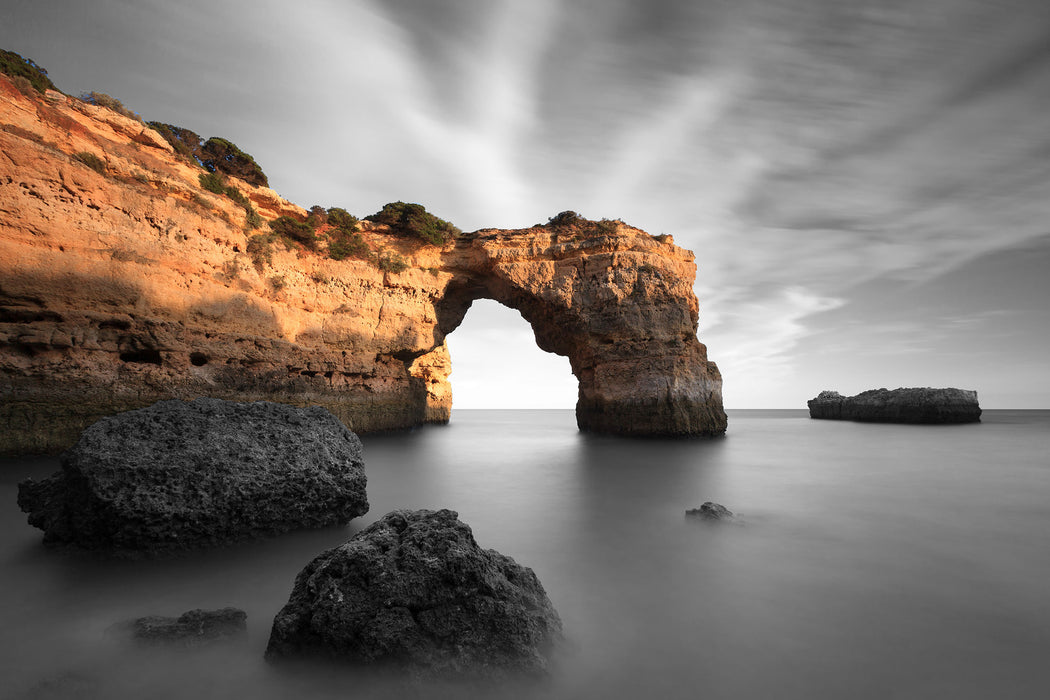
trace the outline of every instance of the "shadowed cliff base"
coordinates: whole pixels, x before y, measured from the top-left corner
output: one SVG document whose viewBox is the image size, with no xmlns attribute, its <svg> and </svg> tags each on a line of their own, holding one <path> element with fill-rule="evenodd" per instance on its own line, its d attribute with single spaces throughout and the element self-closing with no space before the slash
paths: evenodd
<svg viewBox="0 0 1050 700">
<path fill-rule="evenodd" d="M 448 421 L 451 412 L 450 359 L 445 341 L 476 299 L 491 299 L 520 312 L 532 328 L 539 348 L 567 357 L 580 385 L 576 419 L 581 430 L 632 435 L 712 436 L 725 432 L 720 373 L 697 338 L 698 302 L 691 288 L 697 271 L 692 252 L 617 220 L 592 221 L 568 211 L 527 229 L 463 232 L 416 204 L 393 202 L 362 220 L 337 207 L 304 209 L 232 173 L 208 173 L 151 127 L 115 111 L 57 93 L 22 92 L 0 74 L 0 260 L 0 421 L 9 428 L 0 434 L 0 453 L 55 453 L 73 444 L 80 431 L 102 416 L 172 398 L 210 397 L 324 406 L 360 434 Z"/>
</svg>

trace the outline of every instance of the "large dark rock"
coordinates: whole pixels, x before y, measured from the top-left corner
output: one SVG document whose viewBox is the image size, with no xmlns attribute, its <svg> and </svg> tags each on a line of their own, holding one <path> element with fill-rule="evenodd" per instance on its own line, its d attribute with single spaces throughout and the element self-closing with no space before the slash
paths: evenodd
<svg viewBox="0 0 1050 700">
<path fill-rule="evenodd" d="M 890 390 L 883 389 L 865 391 L 853 397 L 845 397 L 834 391 L 823 391 L 816 397 L 808 402 L 811 418 L 879 422 L 927 424 L 942 424 L 979 422 L 981 413 L 976 392 L 952 388 L 902 388 Z"/>
<path fill-rule="evenodd" d="M 243 635 L 246 630 L 246 612 L 236 608 L 229 607 L 210 611 L 199 609 L 191 610 L 177 617 L 153 616 L 141 617 L 115 626 L 111 631 L 126 634 L 139 643 L 150 645 L 196 646 Z"/>
<path fill-rule="evenodd" d="M 75 446 L 61 455 L 61 471 L 39 483 L 31 479 L 19 484 L 18 502 L 32 526 L 44 529 L 46 543 L 72 543 L 86 548 L 145 553 L 207 545 L 296 529 L 341 524 L 368 511 L 360 440 L 323 407 L 299 408 L 266 402 L 240 403 L 212 399 L 170 400 L 102 419 L 85 430 Z"/>
<path fill-rule="evenodd" d="M 452 510 L 392 511 L 345 543 L 318 556 L 298 575 L 288 604 L 276 615 L 266 654 L 269 660 L 315 656 L 349 663 L 401 667 L 425 676 L 492 679 L 515 675 L 539 675 L 549 670 L 551 649 L 561 637 L 561 621 L 534 572 L 501 553 L 479 548 L 469 527 Z"/>
</svg>

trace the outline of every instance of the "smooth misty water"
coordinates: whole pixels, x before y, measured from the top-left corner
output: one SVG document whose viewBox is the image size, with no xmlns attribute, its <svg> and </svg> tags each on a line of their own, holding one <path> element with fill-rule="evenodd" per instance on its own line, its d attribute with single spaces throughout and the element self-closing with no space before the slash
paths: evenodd
<svg viewBox="0 0 1050 700">
<path fill-rule="evenodd" d="M 27 475 L 42 476 L 56 468 L 56 459 L 0 461 L 0 693 L 13 697 L 140 698 L 252 698 L 405 696 L 397 682 L 324 667 L 293 672 L 269 667 L 261 658 L 272 618 L 287 598 L 294 576 L 308 560 L 394 508 L 456 508 L 482 545 L 505 552 L 536 571 L 559 611 L 573 645 L 547 686 L 451 690 L 448 696 L 586 698 L 1031 698 L 1050 696 L 1050 412 L 988 411 L 980 425 L 927 427 L 811 421 L 800 411 L 731 411 L 728 438 L 714 441 L 629 440 L 578 434 L 571 411 L 461 411 L 451 425 L 365 439 L 371 513 L 349 527 L 297 534 L 167 561 L 105 562 L 45 549 L 15 505 L 15 483 Z M 240 643 L 202 650 L 135 649 L 104 633 L 112 623 L 137 616 L 225 606 L 241 606 L 249 615 L 249 635 Z M 744 517 L 742 526 L 710 526 L 684 518 L 684 511 L 707 500 L 721 502 Z M 416 687 L 414 697 L 430 697 L 433 687 Z"/>
</svg>

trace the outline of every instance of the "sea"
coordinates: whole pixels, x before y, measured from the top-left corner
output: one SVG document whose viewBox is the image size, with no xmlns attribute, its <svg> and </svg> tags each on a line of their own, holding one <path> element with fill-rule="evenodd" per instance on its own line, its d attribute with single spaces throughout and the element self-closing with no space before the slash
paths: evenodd
<svg viewBox="0 0 1050 700">
<path fill-rule="evenodd" d="M 45 547 L 16 505 L 16 482 L 56 471 L 56 457 L 0 460 L 0 698 L 252 698 L 373 698 L 788 699 L 1044 700 L 1050 696 L 1050 411 L 986 410 L 979 425 L 917 426 L 810 420 L 805 411 L 730 411 L 727 436 L 709 440 L 628 439 L 579 433 L 571 410 L 455 410 L 449 425 L 363 437 L 371 512 L 347 526 L 303 532 L 167 559 L 140 561 L 109 560 Z M 314 557 L 393 509 L 455 509 L 483 547 L 499 550 L 535 571 L 560 614 L 567 639 L 550 679 L 488 686 L 441 684 L 332 666 L 272 666 L 262 659 L 273 617 L 287 600 L 297 573 Z M 233 642 L 198 648 L 135 647 L 110 628 L 133 617 L 237 606 L 248 613 L 248 633 Z M 707 523 L 685 515 L 708 500 L 723 504 L 737 515 L 732 523 Z"/>
</svg>

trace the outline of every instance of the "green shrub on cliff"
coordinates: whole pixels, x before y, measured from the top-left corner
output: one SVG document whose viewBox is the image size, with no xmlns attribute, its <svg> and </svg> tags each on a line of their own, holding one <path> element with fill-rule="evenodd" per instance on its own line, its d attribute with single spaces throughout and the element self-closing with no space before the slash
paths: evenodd
<svg viewBox="0 0 1050 700">
<path fill-rule="evenodd" d="M 369 260 L 379 269 L 386 272 L 399 273 L 408 268 L 408 264 L 404 257 L 395 252 L 383 249 L 377 252 Z"/>
<path fill-rule="evenodd" d="M 442 246 L 450 242 L 461 234 L 460 230 L 449 222 L 441 219 L 426 211 L 422 204 L 399 202 L 387 203 L 381 211 L 365 218 L 371 221 L 389 226 L 392 234 L 415 237 L 429 244 Z"/>
<path fill-rule="evenodd" d="M 360 233 L 344 234 L 333 236 L 328 246 L 328 253 L 329 257 L 335 260 L 343 260 L 349 258 L 368 260 L 371 253 L 371 249 Z"/>
<path fill-rule="evenodd" d="M 220 173 L 212 172 L 198 174 L 199 181 L 202 188 L 208 191 L 225 196 L 243 208 L 246 215 L 245 225 L 248 230 L 259 228 L 262 221 L 249 199 L 245 196 L 233 185 L 228 185 Z"/>
<path fill-rule="evenodd" d="M 202 188 L 213 193 L 221 195 L 225 193 L 225 184 L 223 179 L 218 173 L 209 172 L 199 174 L 199 181 Z"/>
<path fill-rule="evenodd" d="M 229 185 L 225 185 L 222 190 L 222 194 L 244 208 L 251 206 L 249 201 L 235 186 Z"/>
<path fill-rule="evenodd" d="M 344 209 L 337 207 L 332 207 L 327 210 L 327 223 L 335 228 L 343 230 L 348 233 L 352 233 L 357 230 L 359 221 L 357 217 L 349 213 Z"/>
<path fill-rule="evenodd" d="M 549 219 L 545 227 L 551 229 L 572 229 L 571 233 L 577 237 L 608 236 L 618 235 L 620 226 L 624 223 L 623 221 L 604 218 L 598 221 L 592 221 L 571 210 L 566 210 Z"/>
<path fill-rule="evenodd" d="M 202 144 L 202 138 L 191 130 L 157 121 L 151 121 L 146 124 L 159 133 L 173 148 L 177 153 L 199 165 L 196 155 Z"/>
<path fill-rule="evenodd" d="M 306 223 L 302 223 L 287 215 L 284 215 L 270 222 L 270 229 L 282 239 L 299 244 L 308 249 L 312 250 L 316 248 L 317 238 L 314 229 Z"/>
<path fill-rule="evenodd" d="M 328 224 L 332 227 L 328 233 L 329 238 L 328 251 L 329 257 L 335 260 L 343 260 L 350 258 L 369 260 L 372 254 L 371 248 L 361 234 L 357 232 L 359 221 L 357 217 L 338 207 L 332 207 L 327 210 L 325 218 Z"/>
<path fill-rule="evenodd" d="M 195 154 L 205 168 L 212 172 L 219 172 L 237 177 L 255 186 L 268 186 L 267 177 L 251 155 L 247 154 L 230 141 L 217 137 L 211 137 L 203 144 Z"/>
<path fill-rule="evenodd" d="M 140 116 L 128 108 L 118 99 L 104 93 L 94 92 L 85 92 L 78 97 L 82 102 L 106 108 L 131 119 L 144 123 Z"/>
<path fill-rule="evenodd" d="M 104 175 L 106 174 L 106 162 L 91 152 L 82 151 L 74 154 L 74 158 L 97 172 Z"/>
<path fill-rule="evenodd" d="M 309 210 L 306 222 L 308 225 L 315 229 L 328 223 L 327 209 L 320 205 L 314 205 Z"/>
<path fill-rule="evenodd" d="M 268 186 L 268 181 L 264 172 L 251 155 L 244 152 L 229 140 L 218 137 L 211 137 L 205 141 L 197 133 L 185 128 L 152 120 L 147 125 L 164 137 L 177 153 L 205 168 L 209 172 L 237 177 L 254 186 Z"/>
<path fill-rule="evenodd" d="M 48 76 L 48 72 L 33 61 L 14 52 L 0 49 L 0 72 L 15 78 L 19 77 L 28 80 L 29 84 L 38 92 L 42 94 L 49 89 L 58 90 Z"/>
<path fill-rule="evenodd" d="M 554 216 L 548 219 L 546 226 L 550 228 L 564 227 L 578 225 L 589 221 L 572 210 L 567 210 L 561 212 Z"/>
<path fill-rule="evenodd" d="M 261 273 L 266 267 L 272 264 L 273 244 L 275 238 L 275 234 L 272 233 L 268 234 L 256 234 L 250 237 L 247 242 L 247 252 L 256 270 Z"/>
<path fill-rule="evenodd" d="M 12 79 L 13 84 L 21 93 L 27 97 L 33 97 L 37 96 L 37 91 L 29 80 L 22 76 L 14 76 Z"/>
<path fill-rule="evenodd" d="M 263 222 L 262 218 L 250 203 L 249 201 L 245 206 L 246 212 L 245 226 L 250 230 L 260 228 Z"/>
</svg>

